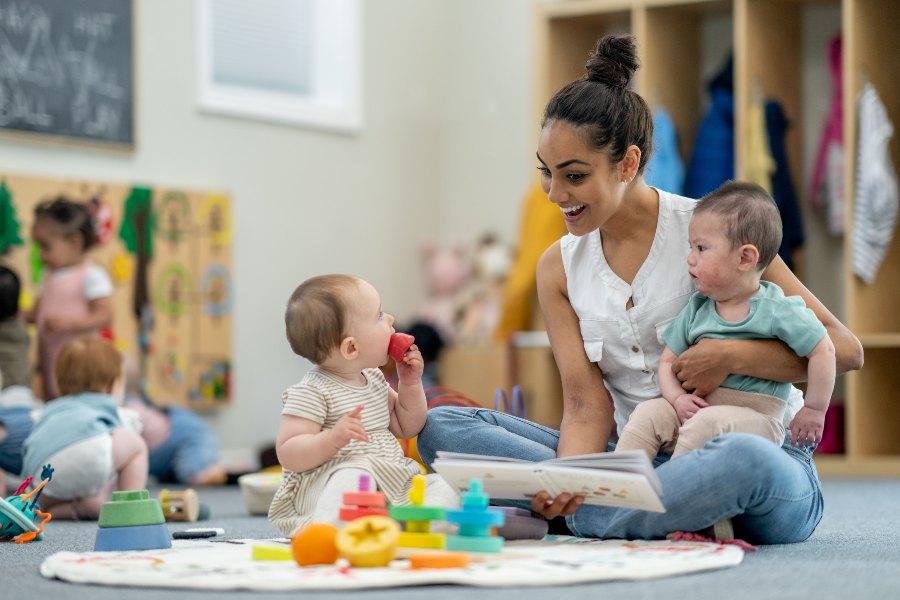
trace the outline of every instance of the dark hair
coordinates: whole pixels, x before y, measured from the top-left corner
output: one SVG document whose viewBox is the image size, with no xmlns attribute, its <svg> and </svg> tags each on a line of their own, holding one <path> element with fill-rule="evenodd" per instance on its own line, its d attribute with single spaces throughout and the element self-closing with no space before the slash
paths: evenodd
<svg viewBox="0 0 900 600">
<path fill-rule="evenodd" d="M 725 236 L 730 241 L 733 250 L 745 244 L 752 244 L 759 252 L 758 271 L 764 270 L 777 255 L 782 239 L 782 221 L 778 207 L 767 191 L 755 183 L 729 181 L 700 199 L 695 206 L 694 215 L 707 213 L 721 216 L 726 226 Z"/>
<path fill-rule="evenodd" d="M 651 111 L 642 97 L 627 87 L 628 83 L 639 66 L 635 44 L 632 36 L 605 36 L 598 41 L 586 64 L 586 76 L 566 85 L 555 94 L 546 107 L 542 122 L 542 127 L 555 120 L 562 120 L 582 128 L 589 144 L 598 151 L 608 151 L 611 161 L 618 162 L 623 158 L 629 145 L 636 145 L 641 151 L 638 173 L 642 172 L 652 152 L 653 122 Z"/>
<path fill-rule="evenodd" d="M 347 292 L 359 286 L 359 279 L 348 275 L 334 274 L 314 277 L 305 281 L 296 288 L 289 299 L 285 313 L 286 336 L 294 352 L 316 364 L 321 364 L 346 336 L 350 307 L 347 300 Z"/>
<path fill-rule="evenodd" d="M 0 266 L 0 320 L 5 320 L 10 318 L 16 316 L 19 311 L 19 300 L 21 288 L 20 280 L 16 273 L 10 269 L 4 266 Z"/>
<path fill-rule="evenodd" d="M 96 244 L 97 240 L 92 218 L 86 204 L 73 201 L 64 196 L 60 196 L 53 199 L 40 202 L 34 209 L 35 223 L 42 220 L 50 221 L 61 229 L 63 235 L 80 234 L 84 242 L 83 250 L 87 250 Z"/>
</svg>

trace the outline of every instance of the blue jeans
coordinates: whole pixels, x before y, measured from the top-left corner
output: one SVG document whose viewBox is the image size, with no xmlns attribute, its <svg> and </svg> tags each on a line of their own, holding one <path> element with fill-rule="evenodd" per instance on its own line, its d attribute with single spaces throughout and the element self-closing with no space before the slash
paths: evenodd
<svg viewBox="0 0 900 600">
<path fill-rule="evenodd" d="M 823 501 L 811 449 L 791 448 L 788 442 L 780 447 L 759 436 L 731 432 L 714 439 L 701 448 L 670 462 L 662 454 L 655 462 L 663 487 L 662 501 L 666 509 L 665 513 L 583 504 L 576 513 L 565 518 L 567 526 L 576 535 L 584 537 L 634 539 L 659 539 L 674 531 L 698 531 L 726 518 L 732 519 L 736 537 L 756 544 L 776 544 L 800 542 L 811 536 L 822 516 Z M 513 416 L 485 409 L 443 406 L 429 410 L 426 425 L 417 438 L 417 449 L 424 462 L 430 465 L 439 449 L 536 461 L 555 458 L 560 432 Z"/>
<path fill-rule="evenodd" d="M 149 473 L 163 481 L 173 480 L 188 484 L 191 478 L 218 461 L 219 443 L 214 431 L 199 417 L 191 411 L 178 407 L 166 407 L 170 422 L 170 435 L 162 445 L 149 453 Z"/>
<path fill-rule="evenodd" d="M 18 407 L 12 408 L 0 407 L 0 424 L 6 429 L 6 437 L 0 444 L 0 469 L 19 476 L 22 466 L 24 441 L 32 431 L 34 424 L 31 417 L 31 409 Z M 0 496 L 4 496 L 4 490 L 0 489 Z"/>
</svg>

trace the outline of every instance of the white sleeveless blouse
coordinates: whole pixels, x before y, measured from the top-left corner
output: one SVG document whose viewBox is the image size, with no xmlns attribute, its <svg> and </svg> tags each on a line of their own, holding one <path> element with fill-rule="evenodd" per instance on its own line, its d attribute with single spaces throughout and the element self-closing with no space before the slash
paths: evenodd
<svg viewBox="0 0 900 600">
<path fill-rule="evenodd" d="M 686 259 L 689 252 L 688 227 L 695 201 L 659 190 L 659 215 L 656 231 L 649 254 L 630 285 L 618 277 L 608 265 L 603 252 L 599 229 L 579 237 L 569 234 L 562 238 L 560 245 L 567 281 L 569 300 L 578 317 L 586 354 L 591 361 L 597 363 L 604 376 L 604 382 L 614 401 L 617 432 L 621 431 L 638 402 L 660 397 L 657 371 L 663 346 L 661 334 L 686 303 L 694 289 L 687 271 Z M 633 308 L 626 310 L 628 299 L 633 301 Z"/>
<path fill-rule="evenodd" d="M 656 231 L 649 254 L 630 285 L 618 277 L 608 265 L 603 252 L 599 229 L 579 237 L 569 234 L 562 238 L 560 244 L 562 259 L 566 275 L 569 300 L 578 317 L 586 354 L 602 371 L 605 384 L 614 402 L 617 433 L 621 432 L 631 413 L 639 402 L 661 396 L 657 372 L 663 347 L 662 334 L 695 290 L 688 274 L 686 261 L 689 251 L 688 226 L 696 201 L 657 189 L 659 197 L 659 213 Z M 797 392 L 791 395 L 795 403 L 803 398 Z M 628 299 L 633 301 L 633 308 L 626 310 Z M 793 416 L 794 410 L 788 410 L 787 421 Z"/>
</svg>

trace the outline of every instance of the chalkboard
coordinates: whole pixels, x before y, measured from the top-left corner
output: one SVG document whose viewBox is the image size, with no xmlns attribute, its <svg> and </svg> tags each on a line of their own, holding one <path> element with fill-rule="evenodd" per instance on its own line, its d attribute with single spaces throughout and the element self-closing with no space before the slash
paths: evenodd
<svg viewBox="0 0 900 600">
<path fill-rule="evenodd" d="M 0 0 L 0 130 L 45 134 L 83 140 L 132 146 L 134 141 L 134 122 L 132 0 Z"/>
</svg>

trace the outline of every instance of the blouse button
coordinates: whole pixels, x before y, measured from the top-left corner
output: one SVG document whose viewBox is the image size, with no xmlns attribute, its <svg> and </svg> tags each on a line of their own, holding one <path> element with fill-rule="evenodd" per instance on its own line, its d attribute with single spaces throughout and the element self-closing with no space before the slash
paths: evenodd
<svg viewBox="0 0 900 600">
<path fill-rule="evenodd" d="M 636 346 L 632 346 L 631 348 L 632 352 L 636 352 L 635 353 L 639 352 L 639 348 Z"/>
</svg>

